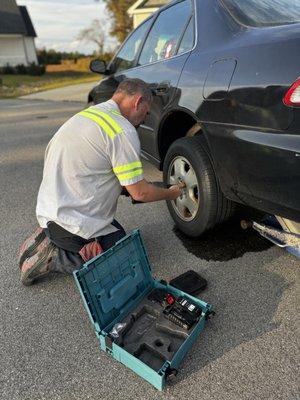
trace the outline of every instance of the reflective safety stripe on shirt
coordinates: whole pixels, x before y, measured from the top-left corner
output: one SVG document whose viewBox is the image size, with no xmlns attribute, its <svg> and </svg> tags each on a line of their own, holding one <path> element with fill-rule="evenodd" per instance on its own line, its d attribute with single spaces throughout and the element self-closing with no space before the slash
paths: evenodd
<svg viewBox="0 0 300 400">
<path fill-rule="evenodd" d="M 113 114 L 118 115 L 118 116 L 122 115 L 120 111 L 112 109 L 108 110 Z"/>
<path fill-rule="evenodd" d="M 123 180 L 127 180 L 143 174 L 143 170 L 141 161 L 137 161 L 131 163 L 118 166 L 113 168 L 113 170 L 119 181 L 122 182 Z"/>
<path fill-rule="evenodd" d="M 91 107 L 78 113 L 78 115 L 79 115 L 83 116 L 92 120 L 101 127 L 108 136 L 112 139 L 118 134 L 120 134 L 123 130 L 122 128 L 109 114 L 99 110 L 97 108 Z"/>
</svg>

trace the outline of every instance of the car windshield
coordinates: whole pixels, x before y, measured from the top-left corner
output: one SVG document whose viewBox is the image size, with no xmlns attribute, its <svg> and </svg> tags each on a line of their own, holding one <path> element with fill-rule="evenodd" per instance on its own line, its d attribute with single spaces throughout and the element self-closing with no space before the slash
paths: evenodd
<svg viewBox="0 0 300 400">
<path fill-rule="evenodd" d="M 245 25 L 256 27 L 271 26 L 282 25 L 300 22 L 300 0 L 226 0 L 221 0 L 232 15 L 241 23 Z"/>
</svg>

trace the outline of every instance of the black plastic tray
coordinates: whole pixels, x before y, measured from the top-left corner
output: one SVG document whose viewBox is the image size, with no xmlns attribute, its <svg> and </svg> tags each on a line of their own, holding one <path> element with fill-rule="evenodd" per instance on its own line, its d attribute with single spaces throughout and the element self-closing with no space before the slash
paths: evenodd
<svg viewBox="0 0 300 400">
<path fill-rule="evenodd" d="M 190 270 L 172 279 L 169 283 L 170 285 L 189 294 L 193 295 L 197 294 L 206 288 L 207 284 L 207 281 L 196 272 L 192 270 Z"/>
</svg>

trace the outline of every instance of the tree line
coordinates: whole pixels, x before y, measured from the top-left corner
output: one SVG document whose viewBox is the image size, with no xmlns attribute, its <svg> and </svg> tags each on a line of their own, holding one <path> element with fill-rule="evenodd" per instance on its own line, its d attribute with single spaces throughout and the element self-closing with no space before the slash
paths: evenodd
<svg viewBox="0 0 300 400">
<path fill-rule="evenodd" d="M 38 61 L 40 65 L 56 64 L 60 64 L 62 60 L 69 59 L 73 60 L 77 60 L 77 59 L 85 56 L 85 55 L 76 51 L 77 52 L 62 52 L 51 49 L 41 48 L 43 49 L 37 49 L 37 53 Z"/>
</svg>

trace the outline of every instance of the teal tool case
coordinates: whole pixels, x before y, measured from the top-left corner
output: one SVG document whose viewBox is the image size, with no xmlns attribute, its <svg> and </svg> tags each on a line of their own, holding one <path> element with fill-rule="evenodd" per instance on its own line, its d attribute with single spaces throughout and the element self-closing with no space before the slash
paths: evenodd
<svg viewBox="0 0 300 400">
<path fill-rule="evenodd" d="M 164 388 L 167 378 L 172 375 L 176 375 L 180 363 L 203 329 L 208 318 L 211 313 L 211 305 L 185 293 L 169 285 L 164 281 L 157 280 L 152 277 L 150 265 L 140 232 L 136 230 L 115 244 L 115 246 L 84 264 L 80 269 L 74 272 L 74 277 L 89 316 L 93 325 L 100 344 L 100 348 L 160 390 Z M 177 298 L 182 297 L 189 302 L 201 308 L 202 313 L 197 322 L 188 330 L 176 325 L 165 317 L 160 304 L 154 303 L 147 298 L 150 292 L 156 289 L 162 289 Z M 123 328 L 113 338 L 111 332 L 115 326 Z"/>
</svg>

